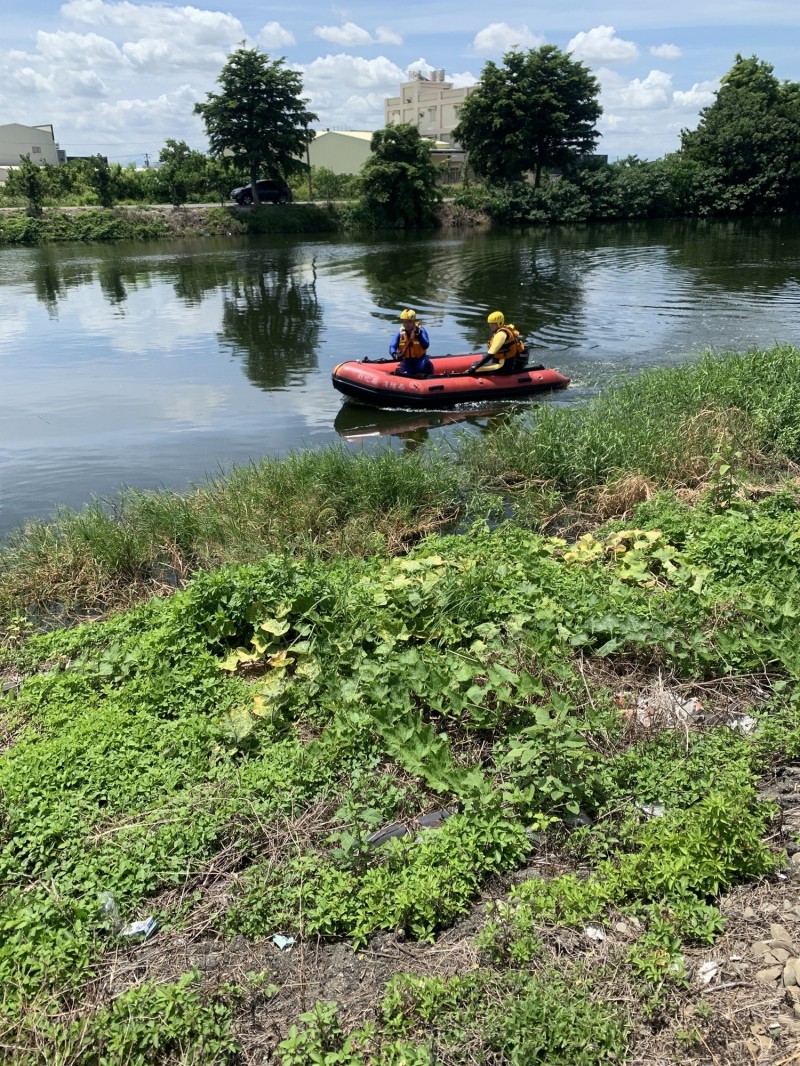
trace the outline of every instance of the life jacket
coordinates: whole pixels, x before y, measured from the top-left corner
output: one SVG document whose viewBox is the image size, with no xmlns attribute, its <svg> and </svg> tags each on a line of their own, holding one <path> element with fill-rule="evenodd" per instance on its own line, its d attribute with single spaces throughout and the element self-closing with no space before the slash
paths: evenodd
<svg viewBox="0 0 800 1066">
<path fill-rule="evenodd" d="M 525 346 L 518 330 L 511 324 L 506 324 L 500 327 L 500 331 L 506 332 L 506 340 L 501 347 L 493 356 L 502 364 L 506 359 L 525 353 Z"/>
<path fill-rule="evenodd" d="M 404 330 L 400 329 L 400 342 L 397 351 L 398 358 L 403 359 L 420 359 L 425 357 L 427 351 L 421 342 L 421 338 L 417 337 L 413 330 L 410 336 L 406 335 Z"/>
</svg>

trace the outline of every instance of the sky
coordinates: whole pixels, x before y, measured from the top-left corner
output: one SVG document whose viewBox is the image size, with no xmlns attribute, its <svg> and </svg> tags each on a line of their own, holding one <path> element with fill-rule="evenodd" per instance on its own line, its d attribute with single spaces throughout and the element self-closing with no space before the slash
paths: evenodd
<svg viewBox="0 0 800 1066">
<path fill-rule="evenodd" d="M 601 83 L 601 139 L 596 149 L 613 160 L 633 154 L 651 160 L 679 147 L 681 129 L 692 129 L 740 51 L 771 63 L 778 78 L 800 82 L 800 2 L 796 0 L 674 0 L 659 4 L 628 0 L 540 3 L 512 0 L 495 7 L 480 0 L 410 0 L 390 5 L 381 0 L 364 0 L 342 5 L 313 0 L 280 0 L 268 5 L 252 0 L 225 0 L 187 4 L 138 0 L 3 0 L 0 27 L 0 124 L 16 122 L 26 125 L 53 124 L 57 141 L 69 156 L 99 153 L 124 164 L 154 162 L 167 137 L 185 141 L 193 148 L 207 150 L 204 128 L 192 105 L 216 90 L 216 79 L 228 53 L 242 43 L 259 48 L 301 74 L 309 109 L 320 117 L 314 128 L 374 130 L 384 125 L 384 98 L 397 95 L 412 71 L 445 70 L 445 80 L 458 87 L 474 84 L 488 59 L 500 63 L 506 51 L 553 44 L 585 63 Z"/>
</svg>

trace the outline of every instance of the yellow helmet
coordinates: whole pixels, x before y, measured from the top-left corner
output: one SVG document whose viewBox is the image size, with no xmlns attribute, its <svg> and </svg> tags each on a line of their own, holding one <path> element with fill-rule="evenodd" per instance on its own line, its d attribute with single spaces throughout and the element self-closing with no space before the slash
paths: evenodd
<svg viewBox="0 0 800 1066">
<path fill-rule="evenodd" d="M 404 309 L 400 315 L 400 320 L 416 320 L 416 312 L 411 309 Z"/>
<path fill-rule="evenodd" d="M 488 315 L 487 322 L 492 325 L 497 325 L 499 326 L 504 324 L 504 316 L 502 312 L 498 311 L 494 311 Z"/>
</svg>

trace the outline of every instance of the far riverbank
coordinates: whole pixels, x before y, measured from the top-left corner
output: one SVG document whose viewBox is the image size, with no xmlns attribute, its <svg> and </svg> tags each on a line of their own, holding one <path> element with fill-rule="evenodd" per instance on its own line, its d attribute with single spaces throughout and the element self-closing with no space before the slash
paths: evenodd
<svg viewBox="0 0 800 1066">
<path fill-rule="evenodd" d="M 187 205 L 176 207 L 169 205 L 119 205 L 112 208 L 91 207 L 53 207 L 45 209 L 41 216 L 35 217 L 20 209 L 0 209 L 0 244 L 37 245 L 56 243 L 106 242 L 258 235 L 344 232 L 348 226 L 342 203 L 331 202 L 299 203 L 285 205 L 264 205 L 260 208 L 242 208 L 237 206 Z M 440 207 L 439 222 L 441 226 L 489 226 L 490 221 L 484 213 L 445 203 Z"/>
</svg>

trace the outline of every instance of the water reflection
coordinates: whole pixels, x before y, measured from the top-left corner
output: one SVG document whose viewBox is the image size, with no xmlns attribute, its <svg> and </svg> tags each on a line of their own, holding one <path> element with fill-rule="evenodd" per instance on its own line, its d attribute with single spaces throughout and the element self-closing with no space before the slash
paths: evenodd
<svg viewBox="0 0 800 1066">
<path fill-rule="evenodd" d="M 30 281 L 37 299 L 45 306 L 51 318 L 58 318 L 59 302 L 67 296 L 69 290 L 92 280 L 92 271 L 87 272 L 81 264 L 64 262 L 63 253 L 57 248 L 50 245 L 37 250 L 30 269 Z"/>
<path fill-rule="evenodd" d="M 252 264 L 249 278 L 236 278 L 224 291 L 222 325 L 220 336 L 221 344 L 244 356 L 247 376 L 259 388 L 269 391 L 299 384 L 317 368 L 317 352 L 322 315 L 315 288 L 316 274 L 313 262 L 302 276 L 294 270 L 288 250 L 282 250 L 270 255 L 259 255 Z"/>
<path fill-rule="evenodd" d="M 414 450 L 430 439 L 431 431 L 460 423 L 484 434 L 531 406 L 513 401 L 437 411 L 395 411 L 369 408 L 345 401 L 334 420 L 334 430 L 350 444 L 358 445 L 369 444 L 380 438 L 397 438 L 406 450 Z"/>
<path fill-rule="evenodd" d="M 583 314 L 585 277 L 569 261 L 570 249 L 559 249 L 539 234 L 521 241 L 512 233 L 493 233 L 488 241 L 484 231 L 434 239 L 406 238 L 396 246 L 366 249 L 346 262 L 349 273 L 362 277 L 377 317 L 393 324 L 401 307 L 413 306 L 430 330 L 432 355 L 480 350 L 486 344 L 489 334 L 486 318 L 489 311 L 502 308 L 508 320 L 514 322 L 533 348 L 543 346 L 536 336 L 565 319 L 576 322 Z"/>
</svg>

